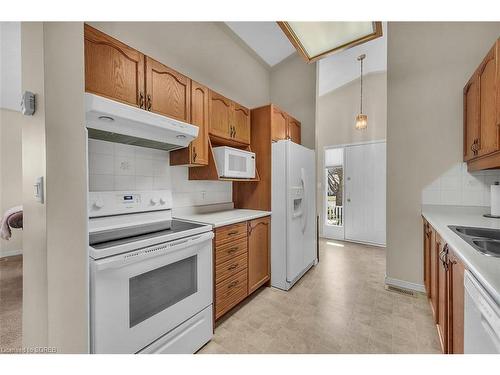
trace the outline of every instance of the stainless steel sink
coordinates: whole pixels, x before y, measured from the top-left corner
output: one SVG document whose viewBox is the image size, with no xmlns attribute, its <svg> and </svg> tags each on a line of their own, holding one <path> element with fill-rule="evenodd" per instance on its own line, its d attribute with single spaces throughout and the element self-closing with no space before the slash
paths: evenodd
<svg viewBox="0 0 500 375">
<path fill-rule="evenodd" d="M 475 239 L 472 241 L 477 248 L 486 255 L 494 256 L 496 257 L 500 257 L 500 241 L 483 239 L 479 240 L 480 239 Z"/>
<path fill-rule="evenodd" d="M 455 227 L 456 229 L 455 231 L 461 234 L 472 237 L 478 237 L 491 239 L 500 240 L 500 230 L 491 229 L 487 228 L 465 227 Z"/>
<path fill-rule="evenodd" d="M 484 255 L 496 257 L 500 257 L 500 229 L 480 228 L 474 227 L 450 226 L 448 227 L 476 250 Z"/>
</svg>

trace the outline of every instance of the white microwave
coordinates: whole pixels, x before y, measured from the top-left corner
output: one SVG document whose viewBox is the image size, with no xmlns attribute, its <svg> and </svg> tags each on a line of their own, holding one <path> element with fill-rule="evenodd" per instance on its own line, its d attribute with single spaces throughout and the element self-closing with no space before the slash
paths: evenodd
<svg viewBox="0 0 500 375">
<path fill-rule="evenodd" d="M 226 146 L 221 146 L 219 147 L 214 147 L 213 151 L 219 175 L 219 177 L 228 178 L 255 178 L 255 153 Z"/>
</svg>

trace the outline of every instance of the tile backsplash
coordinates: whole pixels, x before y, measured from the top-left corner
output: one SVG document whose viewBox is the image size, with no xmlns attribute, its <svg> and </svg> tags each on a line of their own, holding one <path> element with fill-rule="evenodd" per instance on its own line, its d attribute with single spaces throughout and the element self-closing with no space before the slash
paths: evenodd
<svg viewBox="0 0 500 375">
<path fill-rule="evenodd" d="M 474 206 L 490 206 L 490 186 L 496 181 L 500 181 L 500 170 L 488 170 L 468 173 L 466 163 L 459 162 L 422 190 L 422 204 Z"/>
<path fill-rule="evenodd" d="M 169 166 L 169 152 L 165 151 L 115 143 L 98 140 L 89 139 L 89 191 L 149 190 L 172 189 L 174 207 L 181 207 L 232 202 L 232 182 L 216 181 L 188 181 L 188 168 L 180 166 L 173 167 Z"/>
</svg>

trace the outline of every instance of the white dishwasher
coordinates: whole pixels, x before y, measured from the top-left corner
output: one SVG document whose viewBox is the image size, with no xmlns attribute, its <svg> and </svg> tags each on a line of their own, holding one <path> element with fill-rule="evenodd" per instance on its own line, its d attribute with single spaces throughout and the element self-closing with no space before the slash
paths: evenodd
<svg viewBox="0 0 500 375">
<path fill-rule="evenodd" d="M 493 354 L 500 353 L 500 308 L 481 285 L 470 272 L 466 271 L 464 280 L 465 288 L 465 296 L 464 353 L 469 354 Z"/>
</svg>

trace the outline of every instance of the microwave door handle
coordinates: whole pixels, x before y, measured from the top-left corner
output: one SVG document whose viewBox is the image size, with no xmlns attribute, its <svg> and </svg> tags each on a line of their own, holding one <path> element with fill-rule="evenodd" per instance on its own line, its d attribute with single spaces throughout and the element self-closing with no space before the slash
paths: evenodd
<svg viewBox="0 0 500 375">
<path fill-rule="evenodd" d="M 214 237 L 213 232 L 209 232 L 187 239 L 175 240 L 169 243 L 169 247 L 165 249 L 160 248 L 166 244 L 153 245 L 149 248 L 131 252 L 96 261 L 95 266 L 97 271 L 101 271 L 112 268 L 119 268 L 155 257 L 172 253 L 204 242 L 210 240 Z M 154 251 L 155 246 L 158 250 Z"/>
</svg>

